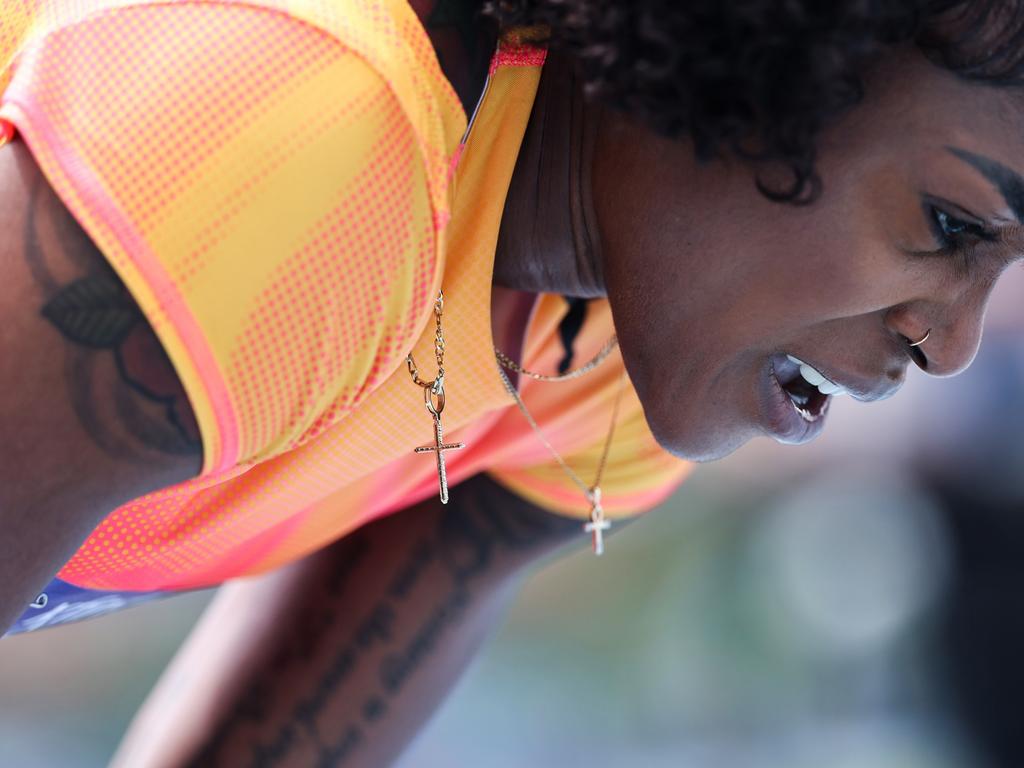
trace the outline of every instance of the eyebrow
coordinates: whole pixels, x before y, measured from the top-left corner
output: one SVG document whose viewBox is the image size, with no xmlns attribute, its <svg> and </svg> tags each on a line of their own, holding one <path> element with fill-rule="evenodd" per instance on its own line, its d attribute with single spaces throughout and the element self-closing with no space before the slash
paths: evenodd
<svg viewBox="0 0 1024 768">
<path fill-rule="evenodd" d="M 1008 167 L 990 158 L 957 147 L 947 146 L 947 150 L 976 169 L 998 189 L 1020 223 L 1024 223 L 1024 178 Z"/>
</svg>

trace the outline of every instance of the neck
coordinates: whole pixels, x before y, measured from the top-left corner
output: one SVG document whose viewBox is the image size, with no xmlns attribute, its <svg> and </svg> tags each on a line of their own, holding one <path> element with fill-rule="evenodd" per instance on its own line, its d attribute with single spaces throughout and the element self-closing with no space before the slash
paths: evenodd
<svg viewBox="0 0 1024 768">
<path fill-rule="evenodd" d="M 570 64 L 553 53 L 544 65 L 537 95 L 512 177 L 500 227 L 494 269 L 494 283 L 512 289 L 536 293 L 545 292 L 583 298 L 606 296 L 599 240 L 591 198 L 590 171 L 596 128 L 597 108 L 585 104 Z"/>
</svg>

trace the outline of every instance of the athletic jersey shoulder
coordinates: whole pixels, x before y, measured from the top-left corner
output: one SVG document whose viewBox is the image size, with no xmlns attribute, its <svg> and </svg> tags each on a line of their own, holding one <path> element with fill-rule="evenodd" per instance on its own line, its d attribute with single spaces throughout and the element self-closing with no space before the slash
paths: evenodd
<svg viewBox="0 0 1024 768">
<path fill-rule="evenodd" d="M 270 100 L 270 106 L 288 115 L 283 126 L 254 109 L 246 112 L 252 125 L 222 127 L 221 111 L 236 111 L 241 98 L 228 87 L 207 95 L 200 78 L 190 81 L 216 136 L 237 134 L 253 138 L 234 166 L 206 168 L 193 185 L 170 187 L 168 209 L 157 208 L 156 225 L 188 212 L 203 225 L 200 255 L 216 254 L 216 263 L 185 271 L 191 251 L 177 251 L 174 243 L 158 239 L 157 265 L 183 270 L 189 311 L 200 307 L 198 333 L 212 335 L 213 361 L 223 366 L 237 360 L 218 346 L 217 334 L 232 340 L 236 297 L 265 297 L 257 313 L 243 316 L 253 371 L 242 388 L 227 380 L 239 414 L 273 420 L 262 435 L 259 421 L 246 422 L 258 445 L 272 445 L 280 430 L 279 405 L 306 402 L 284 386 L 296 379 L 314 393 L 344 378 L 328 366 L 337 359 L 364 361 L 351 328 L 373 330 L 396 314 L 414 320 L 372 337 L 374 361 L 362 380 L 373 382 L 372 391 L 340 389 L 312 427 L 300 433 L 305 443 L 238 472 L 179 484 L 131 501 L 109 514 L 62 571 L 53 601 L 41 600 L 27 613 L 28 629 L 125 605 L 122 589 L 137 593 L 208 586 L 290 563 L 372 520 L 438 494 L 436 460 L 413 451 L 427 439 L 423 399 L 400 366 L 408 334 L 413 334 L 417 361 L 430 361 L 435 343 L 430 308 L 441 277 L 445 288 L 446 382 L 445 438 L 468 446 L 452 454 L 447 476 L 452 486 L 484 470 L 518 494 L 554 512 L 587 518 L 590 504 L 514 406 L 497 373 L 490 330 L 492 262 L 504 201 L 543 66 L 544 51 L 512 42 L 497 51 L 486 90 L 455 170 L 452 218 L 441 247 L 422 160 L 415 159 L 415 137 L 399 107 L 381 117 L 371 105 L 395 103 L 381 76 L 360 57 L 360 67 L 342 51 L 302 69 L 317 84 L 303 100 Z M 579 476 L 591 482 L 600 466 L 604 508 L 610 518 L 634 515 L 660 502 L 678 485 L 689 466 L 659 450 L 644 421 L 641 405 L 631 385 L 624 390 L 610 452 L 603 455 L 622 371 L 621 356 L 614 354 L 591 375 L 553 386 L 526 380 L 520 392 L 551 443 Z M 342 113 L 341 149 L 330 131 L 297 172 L 283 176 L 292 195 L 304 198 L 314 185 L 313 205 L 339 200 L 340 214 L 327 207 L 327 225 L 316 230 L 310 251 L 284 250 L 277 263 L 301 267 L 305 276 L 298 283 L 284 270 L 267 275 L 268 242 L 310 212 L 262 180 L 319 136 L 334 106 Z M 190 21 L 202 43 L 190 51 L 199 58 L 224 45 L 274 88 L 274 72 L 291 69 L 296 49 L 281 42 L 299 27 L 324 39 L 320 28 L 284 15 L 250 14 L 268 24 L 247 48 Z M 522 362 L 529 369 L 554 370 L 564 353 L 557 330 L 567 309 L 560 296 L 540 295 L 527 330 Z M 580 361 L 595 355 L 614 329 L 609 305 L 604 300 L 592 302 L 575 345 Z M 153 100 L 134 115 L 166 142 L 183 126 L 174 113 L 191 105 Z M 225 226 L 202 205 L 175 199 L 183 195 L 228 202 L 224 185 L 240 210 L 224 207 Z M 120 145 L 109 139 L 75 146 L 89 162 Z M 129 126 L 85 106 L 79 129 L 100 118 L 130 139 Z M 396 257 L 392 238 L 404 243 L 412 231 L 427 239 L 410 257 Z M 33 116 L 12 94 L 17 82 L 0 101 L 0 115 Z M 337 58 L 345 62 L 347 80 L 315 80 Z M 218 78 L 236 79 L 229 56 L 215 60 Z M 251 54 L 255 39 L 274 47 L 267 61 Z M 337 182 L 336 173 L 358 178 L 371 192 Z M 281 322 L 291 337 L 290 345 L 273 338 Z M 403 151 L 385 151 L 395 140 L 387 131 L 399 131 Z M 324 87 L 345 97 L 324 107 Z M 220 250 L 221 240 L 244 242 L 246 248 Z M 135 172 L 150 172 L 129 153 L 126 160 Z M 142 43 L 151 47 L 162 38 L 147 30 Z M 367 204 L 381 189 L 387 194 L 377 206 Z M 238 4 L 206 3 L 206 7 L 238 9 Z M 191 136 L 189 151 L 208 151 Z M 165 16 L 146 21 L 166 25 L 177 19 Z M 410 277 L 405 261 L 418 265 L 421 271 Z M 368 158 L 346 158 L 346 146 Z M 302 79 L 289 82 L 294 91 L 304 91 Z M 33 132 L 36 124 L 29 118 L 18 124 Z M 133 57 L 147 55 L 123 45 Z"/>
<path fill-rule="evenodd" d="M 449 168 L 465 126 L 465 115 L 416 13 L 402 0 L 216 0 L 161 2 L 141 0 L 0 0 L 0 118 L 14 124 L 58 195 L 118 273 L 159 337 L 188 395 L 203 437 L 203 477 L 232 475 L 312 440 L 361 404 L 400 364 L 431 314 L 432 289 L 443 271 L 445 239 L 442 235 L 450 210 Z"/>
</svg>

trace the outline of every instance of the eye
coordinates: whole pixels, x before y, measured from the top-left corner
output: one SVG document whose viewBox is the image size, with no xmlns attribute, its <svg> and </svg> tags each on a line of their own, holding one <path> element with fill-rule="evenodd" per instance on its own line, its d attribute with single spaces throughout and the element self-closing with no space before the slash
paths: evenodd
<svg viewBox="0 0 1024 768">
<path fill-rule="evenodd" d="M 934 205 L 929 205 L 929 212 L 932 222 L 932 228 L 942 250 L 949 252 L 956 252 L 979 240 L 993 240 L 993 236 L 979 223 L 966 221 L 953 215 Z"/>
<path fill-rule="evenodd" d="M 939 245 L 938 249 L 927 253 L 931 255 L 950 258 L 958 276 L 963 277 L 969 276 L 977 260 L 977 245 L 982 242 L 995 241 L 997 236 L 985 228 L 983 224 L 976 220 L 972 221 L 969 215 L 953 215 L 945 207 L 933 202 L 925 202 L 925 212 L 931 229 Z"/>
</svg>

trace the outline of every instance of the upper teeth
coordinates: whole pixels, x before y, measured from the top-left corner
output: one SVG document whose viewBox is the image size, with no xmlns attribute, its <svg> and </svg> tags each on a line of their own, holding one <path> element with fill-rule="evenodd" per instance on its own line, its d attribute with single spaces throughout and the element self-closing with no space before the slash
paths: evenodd
<svg viewBox="0 0 1024 768">
<path fill-rule="evenodd" d="M 816 369 L 803 361 L 791 355 L 786 355 L 790 361 L 799 366 L 800 373 L 804 380 L 816 387 L 822 394 L 829 395 L 837 395 L 846 394 L 846 390 L 842 387 L 829 380 Z"/>
</svg>

